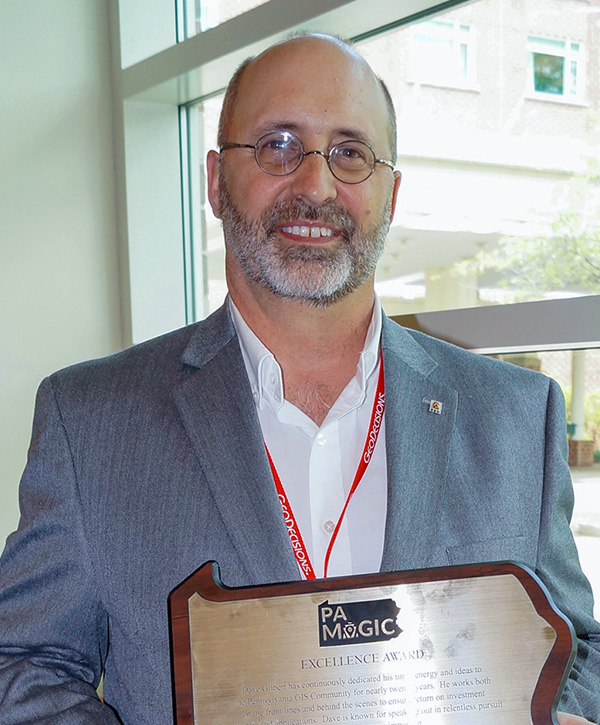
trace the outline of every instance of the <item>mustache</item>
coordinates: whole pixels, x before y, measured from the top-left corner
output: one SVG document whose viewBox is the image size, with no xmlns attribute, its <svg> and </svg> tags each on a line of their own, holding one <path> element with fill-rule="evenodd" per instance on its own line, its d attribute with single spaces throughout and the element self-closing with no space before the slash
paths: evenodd
<svg viewBox="0 0 600 725">
<path fill-rule="evenodd" d="M 291 221 L 302 220 L 318 222 L 335 227 L 340 230 L 342 237 L 349 240 L 357 229 L 357 224 L 349 213 L 333 201 L 329 201 L 318 205 L 313 205 L 301 199 L 289 201 L 280 200 L 266 210 L 261 217 L 261 222 L 268 235 L 273 234 L 280 225 Z"/>
</svg>

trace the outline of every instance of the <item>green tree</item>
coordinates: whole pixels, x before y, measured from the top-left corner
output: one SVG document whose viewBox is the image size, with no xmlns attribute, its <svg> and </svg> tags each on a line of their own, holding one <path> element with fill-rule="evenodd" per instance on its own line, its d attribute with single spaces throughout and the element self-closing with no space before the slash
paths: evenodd
<svg viewBox="0 0 600 725">
<path fill-rule="evenodd" d="M 539 297 L 550 291 L 600 292 L 600 206 L 597 195 L 589 194 L 590 187 L 600 187 L 600 162 L 596 159 L 588 160 L 588 170 L 584 173 L 574 176 L 567 188 L 563 208 L 552 223 L 549 233 L 544 235 L 502 238 L 494 249 L 481 251 L 478 255 L 457 265 L 456 270 L 459 274 L 475 271 L 480 275 L 492 271 L 499 273 L 501 286 L 513 291 L 517 298 Z"/>
</svg>

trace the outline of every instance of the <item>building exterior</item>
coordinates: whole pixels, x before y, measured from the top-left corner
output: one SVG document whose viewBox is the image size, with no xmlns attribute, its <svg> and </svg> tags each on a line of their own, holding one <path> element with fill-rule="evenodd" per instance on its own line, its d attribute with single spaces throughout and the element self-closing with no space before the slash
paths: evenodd
<svg viewBox="0 0 600 725">
<path fill-rule="evenodd" d="M 417 24 L 404 26 L 361 44 L 361 49 L 389 86 L 397 108 L 399 148 L 398 165 L 404 175 L 398 210 L 377 282 L 388 314 L 471 306 L 507 300 L 493 273 L 479 280 L 473 270 L 463 276 L 448 272 L 457 263 L 493 246 L 503 238 L 552 233 L 551 226 L 559 210 L 572 208 L 574 191 L 571 176 L 585 172 L 591 159 L 599 159 L 600 125 L 600 0 L 478 0 Z M 590 222 L 599 226 L 598 182 L 585 185 Z M 584 291 L 575 288 L 566 292 L 575 295 Z"/>
</svg>

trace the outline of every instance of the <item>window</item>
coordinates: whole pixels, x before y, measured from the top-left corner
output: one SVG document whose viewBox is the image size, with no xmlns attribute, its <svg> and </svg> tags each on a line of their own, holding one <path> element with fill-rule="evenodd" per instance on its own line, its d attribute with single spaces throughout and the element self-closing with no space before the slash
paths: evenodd
<svg viewBox="0 0 600 725">
<path fill-rule="evenodd" d="M 596 77 L 588 76 L 590 109 L 574 104 L 523 103 L 523 84 L 530 71 L 526 55 L 533 48 L 565 53 L 572 47 L 573 74 L 581 81 L 585 47 L 569 40 L 547 45 L 531 32 L 539 26 L 576 37 L 583 33 L 581 20 L 529 1 L 514 5 L 499 26 L 501 0 L 483 0 L 447 11 L 428 22 L 398 28 L 367 39 L 359 48 L 388 85 L 398 110 L 398 168 L 404 173 L 397 210 L 377 273 L 376 288 L 388 315 L 416 314 L 433 310 L 484 307 L 523 301 L 565 299 L 600 293 L 600 169 L 598 162 L 596 115 L 600 109 L 595 95 L 600 88 Z M 448 76 L 448 67 L 468 78 L 475 32 L 477 39 L 477 93 L 458 93 L 435 84 L 413 84 L 417 50 L 436 49 L 421 64 L 421 77 L 434 78 L 434 62 L 440 66 L 438 78 Z M 600 41 L 600 30 L 593 15 L 586 22 L 587 45 L 591 48 Z M 565 14 L 571 0 L 564 0 Z"/>
<path fill-rule="evenodd" d="M 431 20 L 420 23 L 414 27 L 412 38 L 411 59 L 411 79 L 417 82 L 461 87 L 474 84 L 474 34 L 470 26 L 456 22 L 448 22 L 441 20 Z"/>
<path fill-rule="evenodd" d="M 388 85 L 396 104 L 400 134 L 398 167 L 404 174 L 397 211 L 377 273 L 376 288 L 388 315 L 414 314 L 443 309 L 479 307 L 537 300 L 566 299 L 600 293 L 600 171 L 594 166 L 595 138 L 587 109 L 577 106 L 560 109 L 544 104 L 523 104 L 523 80 L 529 71 L 526 59 L 534 39 L 538 49 L 576 47 L 578 55 L 584 52 L 580 45 L 509 32 L 509 28 L 532 22 L 528 1 L 499 27 L 495 20 L 500 0 L 482 0 L 441 13 L 434 19 L 377 33 L 359 43 L 359 49 Z M 226 293 L 222 236 L 219 222 L 212 215 L 204 190 L 204 151 L 214 147 L 222 94 L 213 94 L 187 108 L 192 147 L 202 150 L 189 163 L 194 203 L 190 204 L 192 247 L 191 319 L 200 319 L 220 305 Z M 478 39 L 477 65 L 481 83 L 477 93 L 457 94 L 447 89 L 452 77 L 460 88 L 474 75 L 475 31 Z M 556 28 L 556 14 L 539 12 L 535 21 Z M 599 36 L 599 29 L 592 21 L 589 30 Z M 428 83 L 414 84 L 416 73 Z"/>
<path fill-rule="evenodd" d="M 582 95 L 582 74 L 583 68 L 582 59 L 583 55 L 581 45 L 576 42 L 529 37 L 529 78 L 533 94 L 552 98 L 562 98 L 566 100 L 579 100 Z"/>
</svg>

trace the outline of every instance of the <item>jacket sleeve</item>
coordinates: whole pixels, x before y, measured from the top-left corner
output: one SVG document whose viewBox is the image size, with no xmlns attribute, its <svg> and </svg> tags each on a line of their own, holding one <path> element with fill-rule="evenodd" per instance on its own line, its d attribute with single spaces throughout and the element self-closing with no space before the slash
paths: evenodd
<svg viewBox="0 0 600 725">
<path fill-rule="evenodd" d="M 567 463 L 567 447 L 563 397 L 559 387 L 554 381 L 550 381 L 546 423 L 546 446 L 543 501 L 537 564 L 537 573 L 548 588 L 555 604 L 572 622 L 578 638 L 577 655 L 558 709 L 583 716 L 595 723 L 600 723 L 600 624 L 593 619 L 593 598 L 589 584 L 581 569 L 575 544 L 570 528 L 574 499 L 570 473 Z"/>
<path fill-rule="evenodd" d="M 83 529 L 83 520 L 78 497 L 77 482 L 67 438 L 50 380 L 41 384 L 36 405 L 32 441 L 20 490 L 21 518 L 17 532 L 10 536 L 0 562 L 0 719 L 3 725 L 47 724 L 74 725 L 117 725 L 119 720 L 112 710 L 101 702 L 96 693 L 107 648 L 107 617 L 95 584 Z"/>
</svg>

